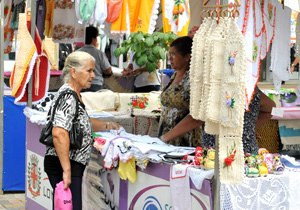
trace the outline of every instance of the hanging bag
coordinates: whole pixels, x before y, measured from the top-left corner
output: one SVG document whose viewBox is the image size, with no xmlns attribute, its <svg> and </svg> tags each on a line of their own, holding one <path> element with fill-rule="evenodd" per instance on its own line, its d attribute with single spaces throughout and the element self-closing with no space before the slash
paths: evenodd
<svg viewBox="0 0 300 210">
<path fill-rule="evenodd" d="M 78 119 L 78 102 L 79 100 L 77 95 L 74 91 L 70 90 L 65 90 L 67 91 L 62 92 L 57 99 L 53 108 L 53 112 L 51 117 L 49 121 L 46 125 L 42 130 L 40 135 L 39 142 L 47 146 L 51 146 L 54 147 L 53 140 L 52 132 L 54 115 L 55 115 L 55 111 L 59 102 L 59 101 L 63 96 L 67 94 L 71 94 L 75 97 L 76 101 L 76 110 L 71 129 L 69 132 L 70 145 L 70 149 L 78 149 L 81 147 L 83 139 L 83 135 L 79 120 Z"/>
<path fill-rule="evenodd" d="M 57 184 L 56 185 L 54 197 L 54 210 L 71 210 L 73 209 L 72 198 L 72 194 L 70 189 L 68 187 L 67 190 L 64 190 L 64 182 L 62 181 Z"/>
</svg>

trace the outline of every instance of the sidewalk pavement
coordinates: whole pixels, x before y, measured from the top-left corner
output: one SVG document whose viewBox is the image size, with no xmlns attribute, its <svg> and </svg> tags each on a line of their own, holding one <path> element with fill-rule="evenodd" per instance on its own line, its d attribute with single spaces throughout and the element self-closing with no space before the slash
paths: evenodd
<svg viewBox="0 0 300 210">
<path fill-rule="evenodd" d="M 25 193 L 5 193 L 7 194 L 0 195 L 0 210 L 7 210 L 5 209 L 14 210 L 25 210 Z"/>
</svg>

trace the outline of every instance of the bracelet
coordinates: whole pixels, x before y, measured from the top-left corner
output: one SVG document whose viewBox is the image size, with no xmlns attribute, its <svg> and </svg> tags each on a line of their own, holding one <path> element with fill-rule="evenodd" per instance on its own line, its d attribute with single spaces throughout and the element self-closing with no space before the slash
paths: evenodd
<svg viewBox="0 0 300 210">
<path fill-rule="evenodd" d="M 106 131 L 108 131 L 108 126 L 110 123 L 111 122 L 107 122 L 105 128 Z"/>
<path fill-rule="evenodd" d="M 163 141 L 165 143 L 167 143 L 164 137 L 164 136 L 163 134 L 160 138 L 162 142 Z"/>
<path fill-rule="evenodd" d="M 294 67 L 295 65 L 293 62 L 291 66 Z"/>
</svg>

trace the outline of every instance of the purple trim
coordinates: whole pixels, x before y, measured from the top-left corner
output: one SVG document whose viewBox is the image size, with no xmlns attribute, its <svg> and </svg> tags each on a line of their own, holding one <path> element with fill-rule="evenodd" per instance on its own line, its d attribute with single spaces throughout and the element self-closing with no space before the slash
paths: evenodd
<svg viewBox="0 0 300 210">
<path fill-rule="evenodd" d="M 169 181 L 170 179 L 170 166 L 165 164 L 153 163 L 149 163 L 147 166 L 147 168 L 143 170 L 139 167 L 137 167 L 137 170 L 144 173 L 160 178 Z"/>
<path fill-rule="evenodd" d="M 29 150 L 43 156 L 45 155 L 46 148 L 47 147 L 39 142 L 39 137 L 43 126 L 42 125 L 38 125 L 34 123 L 30 122 L 28 118 L 26 118 L 26 150 Z"/>
<path fill-rule="evenodd" d="M 119 210 L 127 210 L 128 202 L 128 180 L 125 181 L 125 180 L 120 179 L 120 183 L 119 196 Z"/>
<path fill-rule="evenodd" d="M 204 194 L 208 195 L 208 192 L 210 192 L 209 196 L 210 194 L 211 196 L 211 189 L 210 180 L 207 180 L 207 179 L 203 181 L 202 188 L 200 190 L 196 188 L 192 181 L 190 179 L 190 188 L 200 192 Z"/>
<path fill-rule="evenodd" d="M 26 198 L 26 206 L 25 204 L 26 209 L 33 209 L 31 210 L 35 209 L 38 210 L 36 209 L 41 210 L 47 210 L 47 208 L 45 208 L 31 199 L 27 197 Z"/>
<path fill-rule="evenodd" d="M 212 206 L 213 208 L 212 191 L 210 180 L 205 179 L 202 184 L 202 188 L 199 190 L 197 189 L 191 180 L 190 178 L 190 188 L 200 192 L 204 194 L 209 196 L 210 203 L 211 209 L 212 210 L 213 210 Z M 194 197 L 196 198 L 195 195 Z"/>
</svg>

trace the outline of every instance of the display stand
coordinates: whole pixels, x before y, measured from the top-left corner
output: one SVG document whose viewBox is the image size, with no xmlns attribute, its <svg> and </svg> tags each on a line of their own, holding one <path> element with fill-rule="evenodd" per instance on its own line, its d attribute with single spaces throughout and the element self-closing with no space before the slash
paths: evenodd
<svg viewBox="0 0 300 210">
<path fill-rule="evenodd" d="M 143 209 L 146 197 L 154 202 L 155 198 L 162 206 L 170 208 L 172 204 L 171 205 L 170 182 L 170 166 L 165 164 L 155 163 L 150 163 L 145 170 L 137 169 L 137 179 L 134 184 L 128 181 L 121 180 L 116 169 L 111 170 L 103 169 L 101 165 L 102 157 L 98 151 L 93 151 L 92 158 L 88 167 L 86 168 L 83 180 L 83 201 L 85 206 L 91 206 L 83 209 L 100 209 L 101 205 L 111 205 L 112 209 L 115 205 L 119 210 L 136 209 Z M 51 209 L 52 203 L 52 189 L 49 183 L 47 175 L 44 173 L 43 162 L 44 160 L 45 146 L 39 143 L 38 141 L 42 126 L 32 123 L 27 118 L 26 123 L 26 138 L 27 142 L 26 147 L 26 209 L 37 209 L 42 210 L 47 209 Z M 190 182 L 191 193 L 193 209 L 211 209 L 212 203 L 210 180 L 205 180 L 200 191 Z"/>
</svg>

